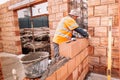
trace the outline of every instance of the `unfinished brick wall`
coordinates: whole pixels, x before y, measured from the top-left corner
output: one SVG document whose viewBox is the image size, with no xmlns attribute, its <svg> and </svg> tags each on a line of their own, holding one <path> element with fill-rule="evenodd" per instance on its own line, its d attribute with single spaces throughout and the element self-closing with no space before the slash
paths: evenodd
<svg viewBox="0 0 120 80">
<path fill-rule="evenodd" d="M 54 33 L 56 29 L 57 25 L 61 18 L 62 18 L 68 14 L 68 8 L 69 10 L 68 3 L 69 0 L 48 0 L 48 5 L 49 19 L 49 26 L 50 30 L 51 44 L 51 49 L 52 55 L 50 56 L 53 56 L 53 50 L 52 41 Z"/>
<path fill-rule="evenodd" d="M 20 54 L 21 52 L 21 45 L 20 38 L 19 29 L 18 22 L 17 13 L 11 10 L 8 10 L 8 6 L 9 6 L 14 3 L 10 2 L 7 2 L 7 3 L 0 5 L 0 18 L 1 26 L 0 24 L 1 30 L 1 42 L 3 46 L 3 51 L 6 52 L 12 53 L 15 54 Z"/>
<path fill-rule="evenodd" d="M 91 71 L 103 74 L 106 74 L 107 64 L 107 51 L 108 47 L 107 49 L 108 39 L 108 26 L 109 28 L 108 22 L 110 17 L 112 16 L 113 18 L 112 37 L 113 36 L 112 53 L 112 75 L 114 76 L 118 76 L 120 74 L 119 69 L 120 66 L 118 65 L 119 63 L 119 57 L 120 59 L 119 55 L 120 51 L 119 53 L 119 31 L 120 33 L 119 29 L 118 10 L 118 0 L 88 0 L 88 7 L 89 5 L 88 12 L 88 17 L 89 15 L 88 22 L 88 27 L 89 25 L 88 29 L 92 37 L 92 46 L 89 48 L 92 50 L 92 54 L 91 52 L 90 55 L 89 59 L 90 69 Z"/>
<path fill-rule="evenodd" d="M 85 39 L 77 39 L 77 40 L 70 43 L 66 43 L 66 42 L 60 45 L 60 55 L 65 56 L 70 58 L 71 59 L 67 62 L 61 67 L 46 79 L 47 80 L 85 80 L 86 74 L 87 74 L 89 70 L 88 61 L 88 41 Z M 78 45 L 79 47 L 74 47 L 76 46 L 74 45 Z M 80 44 L 82 46 L 84 47 L 80 47 Z"/>
</svg>

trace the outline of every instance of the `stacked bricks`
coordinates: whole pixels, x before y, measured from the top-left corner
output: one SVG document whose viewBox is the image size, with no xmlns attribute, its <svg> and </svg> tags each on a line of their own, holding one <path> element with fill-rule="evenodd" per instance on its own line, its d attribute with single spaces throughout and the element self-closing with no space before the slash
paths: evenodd
<svg viewBox="0 0 120 80">
<path fill-rule="evenodd" d="M 48 0 L 48 5 L 49 19 L 49 24 L 50 30 L 51 44 L 51 51 L 52 55 L 50 56 L 53 56 L 53 50 L 52 41 L 54 34 L 55 31 L 58 23 L 61 19 L 62 18 L 68 14 L 68 8 L 69 10 L 68 5 L 68 0 Z"/>
<path fill-rule="evenodd" d="M 8 7 L 12 4 L 14 3 L 12 1 L 10 2 L 5 3 L 0 6 L 0 20 L 1 26 L 0 24 L 1 29 L 0 27 L 1 31 L 1 42 L 3 46 L 3 51 L 6 52 L 12 53 L 15 54 L 21 54 L 22 51 L 21 46 L 20 36 L 19 29 L 18 20 L 17 16 L 17 12 L 15 11 L 8 10 Z M 14 2 L 15 4 L 15 1 Z"/>
<path fill-rule="evenodd" d="M 0 80 L 4 80 L 3 77 L 2 67 L 1 62 L 1 58 L 0 61 Z"/>
<path fill-rule="evenodd" d="M 119 15 L 118 13 L 119 17 L 120 17 L 120 0 L 118 1 L 119 3 L 119 13 L 118 11 Z M 120 71 L 120 57 L 119 59 L 119 73 Z M 119 20 L 119 26 L 120 26 L 120 19 Z M 119 31 L 120 31 L 120 27 L 119 27 Z M 120 45 L 120 43 L 118 43 L 119 45 Z M 120 32 L 119 34 L 120 37 Z M 120 77 L 120 72 L 119 75 Z M 120 50 L 120 46 L 119 47 Z M 119 56 L 120 56 L 120 55 L 119 54 Z"/>
<path fill-rule="evenodd" d="M 84 39 L 78 39 L 77 41 L 69 42 L 71 43 L 66 43 L 66 42 L 60 45 L 60 55 L 65 56 L 70 58 L 71 59 L 67 62 L 61 67 L 46 79 L 47 80 L 84 80 L 89 70 L 88 67 L 88 42 L 85 42 L 88 40 Z M 80 46 L 78 47 L 74 47 L 77 45 L 82 45 Z M 69 46 L 70 47 L 72 48 L 70 50 Z M 64 49 L 64 53 L 63 55 L 63 51 Z M 83 47 L 85 48 L 81 47 L 82 46 L 85 46 Z M 70 46 L 72 45 L 73 45 L 75 46 Z M 82 43 L 84 44 L 81 44 Z"/>
<path fill-rule="evenodd" d="M 120 27 L 119 29 L 118 11 L 118 0 L 88 0 L 88 30 L 92 37 L 91 41 L 91 45 L 93 45 L 89 47 L 90 52 L 89 61 L 90 70 L 97 73 L 106 74 L 107 64 L 107 57 L 108 59 L 107 54 L 108 54 L 107 52 L 108 46 L 107 48 L 108 44 L 108 30 L 109 24 L 108 24 L 110 16 L 111 17 L 113 17 L 112 35 L 113 39 L 112 46 L 112 76 L 118 76 L 120 73 L 119 68 L 120 70 L 120 60 L 119 62 L 120 57 L 119 52 L 120 54 L 119 47 L 119 40 L 120 34 L 119 36 L 120 30 L 119 32 Z"/>
</svg>

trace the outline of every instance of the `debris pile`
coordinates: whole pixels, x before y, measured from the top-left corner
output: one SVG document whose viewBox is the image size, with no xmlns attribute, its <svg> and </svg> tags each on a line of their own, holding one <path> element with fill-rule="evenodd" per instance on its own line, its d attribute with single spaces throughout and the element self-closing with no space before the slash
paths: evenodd
<svg viewBox="0 0 120 80">
<path fill-rule="evenodd" d="M 35 28 L 33 29 L 29 28 L 25 28 L 20 30 L 21 38 L 22 46 L 23 54 L 28 54 L 26 53 L 33 52 L 34 50 L 37 51 L 46 51 L 50 53 L 50 41 L 49 32 L 49 28 L 45 27 L 41 27 L 39 28 Z"/>
</svg>

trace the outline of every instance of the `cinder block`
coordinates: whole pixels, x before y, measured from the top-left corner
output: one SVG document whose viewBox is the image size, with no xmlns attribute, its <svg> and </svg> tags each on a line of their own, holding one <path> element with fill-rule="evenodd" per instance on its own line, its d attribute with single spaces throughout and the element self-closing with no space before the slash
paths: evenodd
<svg viewBox="0 0 120 80">
<path fill-rule="evenodd" d="M 99 26 L 100 26 L 100 17 L 89 17 L 88 20 L 88 26 L 92 27 Z"/>
<path fill-rule="evenodd" d="M 53 74 L 46 78 L 48 79 L 45 80 L 57 80 L 56 72 L 53 73 Z"/>
<path fill-rule="evenodd" d="M 107 15 L 108 11 L 107 13 L 108 10 L 107 5 L 104 5 L 100 6 L 96 6 L 95 9 L 95 16 L 103 16 Z"/>
<path fill-rule="evenodd" d="M 88 6 L 93 6 L 100 5 L 100 0 L 88 0 Z"/>
<path fill-rule="evenodd" d="M 95 32 L 94 33 L 96 37 L 107 37 L 107 27 L 95 27 Z"/>
</svg>

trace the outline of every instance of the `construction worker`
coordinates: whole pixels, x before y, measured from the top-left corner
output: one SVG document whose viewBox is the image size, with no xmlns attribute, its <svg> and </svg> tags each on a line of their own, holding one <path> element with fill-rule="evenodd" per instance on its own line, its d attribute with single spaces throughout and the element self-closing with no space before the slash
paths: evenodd
<svg viewBox="0 0 120 80">
<path fill-rule="evenodd" d="M 79 33 L 81 34 L 79 35 L 82 35 L 84 37 L 88 37 L 88 33 L 81 28 L 79 26 L 76 22 L 77 17 L 79 17 L 80 13 L 80 11 L 76 9 L 72 10 L 71 10 L 68 16 L 65 17 L 61 19 L 61 20 L 58 24 L 56 31 L 54 35 L 53 41 L 54 51 L 54 58 L 59 58 L 59 45 L 62 43 L 67 41 L 71 39 L 73 31 L 73 30 Z"/>
</svg>

